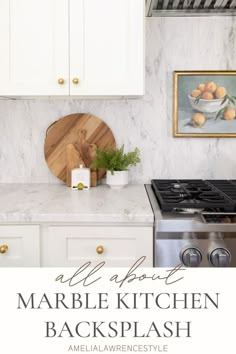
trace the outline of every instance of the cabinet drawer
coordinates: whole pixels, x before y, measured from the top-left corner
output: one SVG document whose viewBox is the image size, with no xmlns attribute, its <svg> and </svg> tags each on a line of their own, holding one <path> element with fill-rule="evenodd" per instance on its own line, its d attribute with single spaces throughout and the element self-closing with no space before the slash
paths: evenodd
<svg viewBox="0 0 236 354">
<path fill-rule="evenodd" d="M 21 266 L 23 267 L 40 266 L 40 243 L 39 226 L 11 225 L 0 225 L 0 267 L 16 267 Z"/>
<path fill-rule="evenodd" d="M 146 260 L 142 266 L 152 266 L 152 261 L 153 257 L 152 252 L 153 248 L 152 243 L 152 227 L 98 227 L 60 226 L 50 226 L 49 230 L 46 242 L 45 241 L 46 262 L 45 266 L 78 266 L 89 261 L 94 265 L 102 261 L 106 261 L 106 266 L 119 267 L 127 267 L 131 265 L 142 256 L 147 256 Z"/>
</svg>

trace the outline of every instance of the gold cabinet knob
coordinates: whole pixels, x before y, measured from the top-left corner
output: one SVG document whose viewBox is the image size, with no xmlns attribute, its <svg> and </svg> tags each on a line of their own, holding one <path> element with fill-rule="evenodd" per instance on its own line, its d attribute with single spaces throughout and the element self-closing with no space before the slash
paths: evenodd
<svg viewBox="0 0 236 354">
<path fill-rule="evenodd" d="M 81 81 L 77 78 L 73 78 L 72 82 L 73 84 L 77 84 Z"/>
<path fill-rule="evenodd" d="M 104 251 L 104 247 L 101 245 L 99 245 L 96 249 L 96 250 L 98 254 L 102 254 Z"/>
<path fill-rule="evenodd" d="M 58 84 L 61 85 L 65 84 L 63 83 L 65 82 L 63 78 L 59 78 L 58 80 Z"/>
<path fill-rule="evenodd" d="M 7 252 L 8 250 L 8 246 L 7 245 L 4 245 L 0 246 L 0 253 L 3 254 Z"/>
</svg>

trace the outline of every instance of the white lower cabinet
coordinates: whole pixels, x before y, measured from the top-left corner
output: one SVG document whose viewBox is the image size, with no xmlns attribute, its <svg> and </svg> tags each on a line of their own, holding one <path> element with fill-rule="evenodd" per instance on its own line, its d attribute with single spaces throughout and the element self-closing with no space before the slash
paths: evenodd
<svg viewBox="0 0 236 354">
<path fill-rule="evenodd" d="M 0 225 L 0 267 L 36 267 L 40 266 L 40 230 L 39 226 L 35 225 Z"/>
<path fill-rule="evenodd" d="M 106 267 L 131 267 L 138 260 L 144 256 L 146 257 L 140 266 L 153 267 L 153 230 L 151 226 L 85 226 L 57 225 L 53 226 L 43 225 L 0 225 L 0 267 L 78 267 L 89 261 L 91 261 L 91 268 L 104 261 Z"/>
<path fill-rule="evenodd" d="M 105 266 L 114 267 L 131 267 L 141 256 L 147 257 L 141 266 L 153 267 L 153 227 L 113 226 L 49 226 L 44 238 L 43 247 L 43 266 L 68 267 L 78 267 L 89 261 L 92 262 L 91 266 L 93 266 L 105 260 Z"/>
</svg>

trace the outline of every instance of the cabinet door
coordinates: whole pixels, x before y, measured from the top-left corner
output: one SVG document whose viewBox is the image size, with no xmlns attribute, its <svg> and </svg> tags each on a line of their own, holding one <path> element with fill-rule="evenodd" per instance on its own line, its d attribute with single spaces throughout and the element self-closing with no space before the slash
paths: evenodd
<svg viewBox="0 0 236 354">
<path fill-rule="evenodd" d="M 142 266 L 153 266 L 153 234 L 152 227 L 116 227 L 74 226 L 50 226 L 48 229 L 48 234 L 45 235 L 43 251 L 44 255 L 43 265 L 56 267 L 71 266 L 78 267 L 91 260 L 93 266 L 105 260 L 106 266 L 113 267 L 127 267 L 132 266 L 141 256 L 146 256 L 146 260 Z"/>
<path fill-rule="evenodd" d="M 134 96 L 143 95 L 144 85 L 144 0 L 70 0 L 70 76 L 71 80 L 70 95 L 103 95 L 107 96 L 124 95 Z M 79 84 L 75 79 L 79 79 Z"/>
<path fill-rule="evenodd" d="M 62 95 L 69 94 L 69 60 L 68 55 L 69 51 L 68 36 L 68 0 L 1 0 L 0 5 L 0 90 L 0 96 L 9 95 Z M 59 85 L 58 80 L 60 78 L 64 80 L 64 84 Z"/>
<path fill-rule="evenodd" d="M 39 226 L 35 225 L 0 225 L 0 267 L 27 267 L 40 266 L 40 241 Z"/>
</svg>

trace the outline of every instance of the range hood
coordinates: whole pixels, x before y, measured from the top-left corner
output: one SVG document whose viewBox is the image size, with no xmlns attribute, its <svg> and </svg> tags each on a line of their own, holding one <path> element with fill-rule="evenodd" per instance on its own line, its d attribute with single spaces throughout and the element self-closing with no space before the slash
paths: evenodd
<svg viewBox="0 0 236 354">
<path fill-rule="evenodd" d="M 169 16 L 220 16 L 236 16 L 236 0 L 146 0 L 146 17 Z"/>
</svg>

